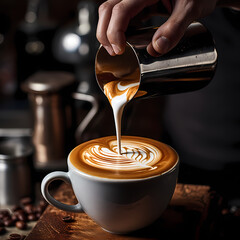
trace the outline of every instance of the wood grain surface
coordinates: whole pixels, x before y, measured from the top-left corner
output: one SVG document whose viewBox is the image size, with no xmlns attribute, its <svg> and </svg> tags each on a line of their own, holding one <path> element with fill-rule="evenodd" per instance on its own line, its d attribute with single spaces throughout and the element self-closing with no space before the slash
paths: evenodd
<svg viewBox="0 0 240 240">
<path fill-rule="evenodd" d="M 167 209 L 155 223 L 148 227 L 127 235 L 116 235 L 106 232 L 93 221 L 84 213 L 67 213 L 49 205 L 32 231 L 25 240 L 48 240 L 52 239 L 63 240 L 78 240 L 76 239 L 87 240 L 144 240 L 167 239 L 178 239 L 182 237 L 184 239 L 204 239 L 206 235 L 209 237 L 211 223 L 209 219 L 210 207 L 213 195 L 208 186 L 201 186 L 177 184 L 173 197 Z M 70 204 L 77 203 L 70 185 L 62 184 L 55 195 L 55 198 L 65 203 Z M 65 216 L 71 216 L 73 220 L 72 222 L 65 222 L 61 219 Z"/>
</svg>

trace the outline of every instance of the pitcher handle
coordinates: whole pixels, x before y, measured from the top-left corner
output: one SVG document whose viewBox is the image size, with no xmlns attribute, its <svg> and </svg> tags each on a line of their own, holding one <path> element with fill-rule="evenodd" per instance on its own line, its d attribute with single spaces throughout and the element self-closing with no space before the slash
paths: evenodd
<svg viewBox="0 0 240 240">
<path fill-rule="evenodd" d="M 99 105 L 95 98 L 93 96 L 76 92 L 72 94 L 72 97 L 77 100 L 87 101 L 87 102 L 91 103 L 92 107 L 91 109 L 85 117 L 78 126 L 76 130 L 75 136 L 77 140 L 78 136 L 81 136 L 89 124 L 95 116 L 97 113 L 99 109 Z"/>
<path fill-rule="evenodd" d="M 79 203 L 75 205 L 69 205 L 62 203 L 54 198 L 49 192 L 49 184 L 54 181 L 57 180 L 61 180 L 67 183 L 71 184 L 70 177 L 69 179 L 68 173 L 60 171 L 56 171 L 51 173 L 50 173 L 44 177 L 44 178 L 41 184 L 41 191 L 43 196 L 49 204 L 50 204 L 57 208 L 65 211 L 79 213 L 79 212 L 83 212 L 81 204 Z"/>
</svg>

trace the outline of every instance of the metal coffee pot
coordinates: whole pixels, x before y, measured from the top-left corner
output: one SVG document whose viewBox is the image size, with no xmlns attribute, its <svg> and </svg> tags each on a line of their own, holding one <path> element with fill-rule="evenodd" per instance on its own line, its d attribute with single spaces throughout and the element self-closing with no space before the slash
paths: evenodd
<svg viewBox="0 0 240 240">
<path fill-rule="evenodd" d="M 208 84 L 213 77 L 217 63 L 217 52 L 211 34 L 202 24 L 195 22 L 189 26 L 184 36 L 176 47 L 166 54 L 158 57 L 153 57 L 148 54 L 146 50 L 147 45 L 149 44 L 156 29 L 155 27 L 136 30 L 131 32 L 127 37 L 127 44 L 125 52 L 121 55 L 113 56 L 109 55 L 103 46 L 100 47 L 96 55 L 95 66 L 96 79 L 101 89 L 103 89 L 103 85 L 108 82 L 128 76 L 131 80 L 131 76 L 136 71 L 140 72 L 139 78 L 140 85 L 138 91 L 142 91 L 142 97 L 157 96 L 167 94 L 172 94 L 196 90 L 202 88 Z"/>
<path fill-rule="evenodd" d="M 22 88 L 26 93 L 27 91 L 33 117 L 33 142 L 35 149 L 34 164 L 37 169 L 64 169 L 66 166 L 66 157 L 70 150 L 75 146 L 76 136 L 80 136 L 94 117 L 98 109 L 98 103 L 91 95 L 78 93 L 74 93 L 75 85 L 75 78 L 73 74 L 65 72 L 51 72 L 38 72 L 27 79 L 22 85 Z M 74 110 L 74 100 L 78 100 L 85 101 L 91 104 L 91 109 L 77 127 Z"/>
</svg>

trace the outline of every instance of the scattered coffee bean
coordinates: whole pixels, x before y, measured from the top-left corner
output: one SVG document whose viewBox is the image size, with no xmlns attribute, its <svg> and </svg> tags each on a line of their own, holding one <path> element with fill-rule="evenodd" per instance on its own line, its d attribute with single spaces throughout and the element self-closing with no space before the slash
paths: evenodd
<svg viewBox="0 0 240 240">
<path fill-rule="evenodd" d="M 18 229 L 23 230 L 27 229 L 27 221 L 34 221 L 38 220 L 41 216 L 41 215 L 48 205 L 48 203 L 44 200 L 40 200 L 38 204 L 39 205 L 33 205 L 33 200 L 29 197 L 21 199 L 20 203 L 12 207 L 11 212 L 7 209 L 1 209 L 0 212 L 0 235 L 6 233 L 6 228 L 4 227 L 9 227 L 16 226 Z M 24 235 L 14 234 L 10 234 L 8 239 L 13 240 L 23 240 L 27 237 Z M 74 221 L 71 217 L 71 216 L 67 216 L 63 218 L 63 221 L 68 222 Z"/>
<path fill-rule="evenodd" d="M 27 229 L 27 225 L 26 222 L 22 221 L 17 221 L 15 224 L 16 227 L 21 230 L 26 230 Z"/>
<path fill-rule="evenodd" d="M 5 221 L 11 220 L 11 215 L 7 216 L 6 216 L 2 218 L 3 223 Z"/>
<path fill-rule="evenodd" d="M 11 218 L 15 223 L 18 219 L 18 216 L 15 214 L 14 213 L 11 217 Z"/>
<path fill-rule="evenodd" d="M 10 216 L 10 214 L 9 210 L 5 209 L 1 209 L 3 210 L 0 210 L 0 219 L 2 219 L 6 217 Z"/>
<path fill-rule="evenodd" d="M 36 215 L 33 213 L 28 215 L 28 220 L 31 221 L 36 221 L 37 219 Z"/>
<path fill-rule="evenodd" d="M 0 235 L 4 234 L 6 231 L 5 227 L 0 227 Z"/>
<path fill-rule="evenodd" d="M 2 209 L 1 208 L 0 213 L 4 215 L 9 215 L 10 213 L 8 209 Z"/>
<path fill-rule="evenodd" d="M 18 215 L 18 220 L 23 221 L 27 221 L 27 217 L 25 213 L 23 212 L 22 212 L 18 213 L 17 217 Z"/>
<path fill-rule="evenodd" d="M 69 216 L 65 216 L 61 219 L 65 222 L 72 222 L 73 221 L 72 217 L 68 215 Z"/>
<path fill-rule="evenodd" d="M 14 212 L 18 210 L 21 210 L 21 207 L 18 205 L 16 205 L 12 207 L 12 212 Z"/>
<path fill-rule="evenodd" d="M 12 214 L 18 217 L 20 216 L 18 215 L 25 215 L 25 211 L 22 209 L 16 211 Z"/>
<path fill-rule="evenodd" d="M 41 213 L 36 213 L 36 217 L 38 220 L 41 216 Z"/>
<path fill-rule="evenodd" d="M 32 204 L 33 201 L 32 200 L 30 197 L 24 197 L 26 198 L 22 198 L 20 201 L 21 204 L 24 205 Z"/>
<path fill-rule="evenodd" d="M 12 240 L 21 240 L 21 235 L 16 233 L 13 233 L 9 235 L 9 239 Z"/>
<path fill-rule="evenodd" d="M 22 208 L 20 209 L 15 211 L 14 214 L 25 213 L 23 209 Z"/>
<path fill-rule="evenodd" d="M 39 213 L 44 213 L 42 212 L 46 209 L 42 206 L 38 205 L 37 207 L 36 205 L 35 211 Z"/>
<path fill-rule="evenodd" d="M 3 220 L 5 221 L 3 222 L 5 227 L 9 227 L 14 226 L 14 221 L 11 219 L 5 219 L 7 220 Z"/>
<path fill-rule="evenodd" d="M 44 200 L 40 200 L 39 203 L 39 205 L 45 208 L 47 206 L 47 202 Z"/>
<path fill-rule="evenodd" d="M 28 214 L 32 214 L 34 211 L 34 206 L 31 204 L 26 205 L 24 207 L 24 211 Z"/>
</svg>

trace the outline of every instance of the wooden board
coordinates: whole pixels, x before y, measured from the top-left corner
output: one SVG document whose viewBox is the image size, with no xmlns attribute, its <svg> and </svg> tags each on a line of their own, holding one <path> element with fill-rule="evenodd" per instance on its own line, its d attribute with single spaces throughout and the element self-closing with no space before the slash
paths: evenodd
<svg viewBox="0 0 240 240">
<path fill-rule="evenodd" d="M 148 227 L 132 233 L 128 235 L 116 235 L 106 232 L 93 221 L 84 213 L 67 213 L 49 205 L 46 210 L 32 231 L 25 240 L 48 240 L 52 239 L 65 240 L 74 240 L 78 239 L 85 240 L 138 240 L 170 239 L 182 237 L 184 240 L 189 239 L 203 239 L 210 234 L 211 219 L 210 215 L 211 207 L 211 203 L 214 199 L 213 194 L 208 186 L 201 186 L 177 184 L 173 197 L 167 209 L 157 222 Z M 69 185 L 62 184 L 55 195 L 56 199 L 69 204 L 73 204 L 77 202 Z M 73 218 L 73 222 L 66 223 L 62 219 L 63 217 L 69 215 Z M 215 214 L 212 212 L 211 216 Z"/>
</svg>

